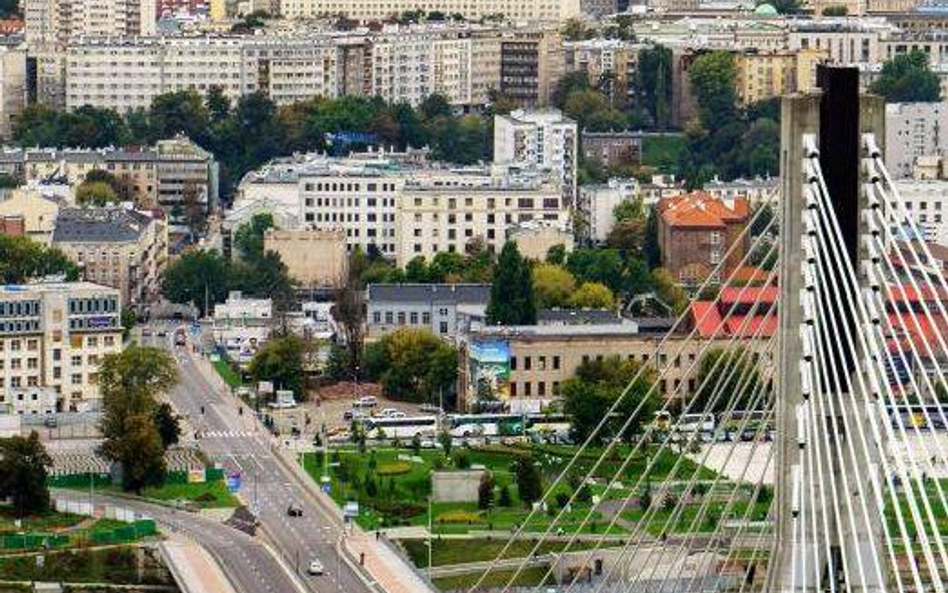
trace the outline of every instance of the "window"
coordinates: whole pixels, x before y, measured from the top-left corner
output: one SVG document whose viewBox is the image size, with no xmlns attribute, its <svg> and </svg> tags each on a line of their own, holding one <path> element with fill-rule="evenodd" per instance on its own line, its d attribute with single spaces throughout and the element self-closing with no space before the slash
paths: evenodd
<svg viewBox="0 0 948 593">
<path fill-rule="evenodd" d="M 79 355 L 75 355 L 71 356 L 71 364 L 74 366 L 81 366 L 82 362 L 82 357 Z"/>
<path fill-rule="evenodd" d="M 513 370 L 517 370 L 517 357 L 511 355 L 510 360 L 510 368 L 513 372 Z"/>
<path fill-rule="evenodd" d="M 538 359 L 538 370 L 545 371 L 547 366 L 546 362 L 546 356 L 539 356 Z"/>
<path fill-rule="evenodd" d="M 376 324 L 381 324 L 381 312 L 377 311 L 376 310 L 373 314 L 373 323 Z"/>
<path fill-rule="evenodd" d="M 430 325 L 431 323 L 431 316 L 430 312 L 423 312 L 422 315 L 422 324 L 426 325 Z"/>
<path fill-rule="evenodd" d="M 405 312 L 401 311 L 399 312 L 398 313 L 398 325 L 405 325 L 406 320 L 406 316 Z"/>
<path fill-rule="evenodd" d="M 448 332 L 448 323 L 445 321 L 441 321 L 439 326 L 439 330 L 441 334 L 447 334 Z"/>
<path fill-rule="evenodd" d="M 546 384 L 544 381 L 540 381 L 539 383 L 538 381 L 537 395 L 541 397 L 546 396 Z"/>
<path fill-rule="evenodd" d="M 410 324 L 413 325 L 418 325 L 418 313 L 416 312 L 411 312 L 409 317 L 410 319 Z"/>
<path fill-rule="evenodd" d="M 82 375 L 80 374 L 72 374 L 71 377 L 71 383 L 74 385 L 78 385 L 82 383 Z"/>
<path fill-rule="evenodd" d="M 524 370 L 527 371 L 532 370 L 532 360 L 530 356 L 526 356 L 525 358 L 524 356 Z"/>
<path fill-rule="evenodd" d="M 560 370 L 560 356 L 556 355 L 558 356 L 553 356 L 552 365 L 553 370 Z"/>
<path fill-rule="evenodd" d="M 392 325 L 394 322 L 394 313 L 388 310 L 385 314 L 385 323 L 388 325 Z"/>
<path fill-rule="evenodd" d="M 528 397 L 532 396 L 532 383 L 528 382 L 524 382 L 524 397 Z"/>
</svg>

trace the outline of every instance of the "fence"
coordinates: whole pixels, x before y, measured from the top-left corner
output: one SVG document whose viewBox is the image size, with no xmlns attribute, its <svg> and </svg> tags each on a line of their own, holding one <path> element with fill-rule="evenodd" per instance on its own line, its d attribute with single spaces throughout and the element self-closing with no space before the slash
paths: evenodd
<svg viewBox="0 0 948 593">
<path fill-rule="evenodd" d="M 37 549 L 54 549 L 85 544 L 106 545 L 131 543 L 157 534 L 158 530 L 154 521 L 149 519 L 141 519 L 126 525 L 106 530 L 88 529 L 80 530 L 67 534 L 20 534 L 8 535 L 0 537 L 0 549 L 7 551 L 13 551 Z"/>
<path fill-rule="evenodd" d="M 112 485 L 112 476 L 108 473 L 95 473 L 85 472 L 83 473 L 52 475 L 47 477 L 47 486 L 54 488 L 63 488 L 80 489 L 92 487 L 98 488 Z M 165 484 L 185 484 L 191 482 L 188 471 L 171 471 L 166 474 Z M 204 469 L 204 480 L 209 483 L 224 480 L 224 469 L 209 467 Z"/>
</svg>

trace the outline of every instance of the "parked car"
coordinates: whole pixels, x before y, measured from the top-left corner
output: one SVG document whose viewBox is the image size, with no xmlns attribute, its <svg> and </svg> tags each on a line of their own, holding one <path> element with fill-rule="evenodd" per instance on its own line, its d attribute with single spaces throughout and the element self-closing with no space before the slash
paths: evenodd
<svg viewBox="0 0 948 593">
<path fill-rule="evenodd" d="M 421 405 L 419 409 L 421 413 L 428 414 L 442 414 L 443 412 L 442 408 L 434 404 L 427 403 Z"/>
<path fill-rule="evenodd" d="M 313 557 L 310 562 L 307 569 L 307 574 L 314 576 L 324 575 L 324 568 L 321 562 L 317 559 Z"/>
<path fill-rule="evenodd" d="M 372 408 L 377 406 L 378 404 L 377 398 L 373 396 L 362 396 L 357 401 L 353 403 L 353 407 L 362 408 Z"/>
<path fill-rule="evenodd" d="M 287 508 L 287 515 L 291 517 L 303 517 L 303 510 L 299 507 L 292 504 Z"/>
<path fill-rule="evenodd" d="M 346 422 L 347 421 L 366 419 L 366 414 L 358 409 L 352 409 L 344 411 L 343 418 Z"/>
</svg>

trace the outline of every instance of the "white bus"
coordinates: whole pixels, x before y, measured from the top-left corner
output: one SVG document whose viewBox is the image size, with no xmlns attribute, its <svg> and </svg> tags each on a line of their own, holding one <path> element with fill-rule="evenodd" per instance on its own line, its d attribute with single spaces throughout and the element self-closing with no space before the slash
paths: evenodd
<svg viewBox="0 0 948 593">
<path fill-rule="evenodd" d="M 390 439 L 410 439 L 416 436 L 436 436 L 439 420 L 434 416 L 424 416 L 422 417 L 387 418 L 367 418 L 363 422 L 366 437 L 371 439 L 380 437 Z"/>
<path fill-rule="evenodd" d="M 449 418 L 449 431 L 452 437 L 519 436 L 524 435 L 524 416 L 517 414 L 472 414 L 470 415 L 454 415 Z"/>
<path fill-rule="evenodd" d="M 672 424 L 670 441 L 676 443 L 683 442 L 689 442 L 695 440 L 702 442 L 709 442 L 713 440 L 716 423 L 714 414 L 683 414 Z"/>
</svg>

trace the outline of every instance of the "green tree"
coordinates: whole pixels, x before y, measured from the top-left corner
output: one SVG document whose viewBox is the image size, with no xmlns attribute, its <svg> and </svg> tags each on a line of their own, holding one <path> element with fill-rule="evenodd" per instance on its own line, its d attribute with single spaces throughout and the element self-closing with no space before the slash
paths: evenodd
<svg viewBox="0 0 948 593">
<path fill-rule="evenodd" d="M 162 483 L 165 471 L 163 443 L 154 418 L 157 407 L 157 398 L 175 385 L 178 379 L 177 369 L 174 359 L 164 350 L 133 345 L 121 352 L 105 356 L 99 367 L 98 380 L 102 401 L 102 414 L 99 426 L 104 439 L 101 449 L 106 458 L 121 464 L 124 489 L 138 491 L 145 486 Z"/>
<path fill-rule="evenodd" d="M 79 278 L 80 270 L 70 259 L 57 248 L 44 246 L 24 236 L 16 236 L 0 234 L 0 282 L 7 284 L 21 284 L 30 279 L 62 274 L 68 280 L 73 281 Z"/>
<path fill-rule="evenodd" d="M 732 397 L 735 401 L 735 409 L 746 410 L 757 395 L 762 378 L 754 356 L 742 347 L 733 347 L 728 349 L 720 348 L 711 348 L 700 358 L 697 379 L 698 387 L 692 409 L 699 410 L 711 409 L 715 411 L 724 411 Z M 716 401 L 712 407 L 712 400 Z"/>
<path fill-rule="evenodd" d="M 576 287 L 575 278 L 565 269 L 556 265 L 542 264 L 534 267 L 532 273 L 533 288 L 538 308 L 543 309 L 558 308 L 567 306 Z"/>
<path fill-rule="evenodd" d="M 46 451 L 37 433 L 33 430 L 28 437 L 16 436 L 0 440 L 0 498 L 10 498 L 17 517 L 23 517 L 36 513 L 42 513 L 48 510 L 50 505 L 49 493 L 46 485 L 48 470 L 52 465 L 52 460 Z"/>
<path fill-rule="evenodd" d="M 840 17 L 848 15 L 848 8 L 844 5 L 831 5 L 823 8 L 822 13 L 823 16 L 832 17 Z"/>
<path fill-rule="evenodd" d="M 670 49 L 663 46 L 658 45 L 640 50 L 638 58 L 639 65 L 637 69 L 633 84 L 636 105 L 647 117 L 654 127 L 664 129 L 669 127 L 671 119 L 672 83 L 672 53 Z"/>
<path fill-rule="evenodd" d="M 596 282 L 586 282 L 581 285 L 572 295 L 569 300 L 569 304 L 574 308 L 591 309 L 612 309 L 615 305 L 615 298 L 611 290 L 603 284 Z"/>
<path fill-rule="evenodd" d="M 482 510 L 490 510 L 494 505 L 494 498 L 495 482 L 492 474 L 488 471 L 484 471 L 481 477 L 478 489 L 478 508 Z"/>
<path fill-rule="evenodd" d="M 166 269 L 162 283 L 162 293 L 170 302 L 182 304 L 194 304 L 200 311 L 202 316 L 210 314 L 206 306 L 223 302 L 227 297 L 230 286 L 230 269 L 228 263 L 218 252 L 201 250 L 186 253 Z"/>
<path fill-rule="evenodd" d="M 166 449 L 178 443 L 181 435 L 180 418 L 174 411 L 171 405 L 166 402 L 161 402 L 155 408 L 153 415 L 153 419 L 164 449 Z"/>
<path fill-rule="evenodd" d="M 76 190 L 76 201 L 79 205 L 101 207 L 119 202 L 119 196 L 109 183 L 102 181 L 86 181 L 79 186 Z"/>
<path fill-rule="evenodd" d="M 522 456 L 514 462 L 513 468 L 518 488 L 519 499 L 526 505 L 531 505 L 541 499 L 543 494 L 542 487 L 542 478 L 539 470 L 536 466 L 532 457 L 528 456 Z"/>
<path fill-rule="evenodd" d="M 801 11 L 802 7 L 800 0 L 760 0 L 757 4 L 758 6 L 762 4 L 769 4 L 773 6 L 779 14 L 786 15 L 798 14 Z"/>
<path fill-rule="evenodd" d="M 252 359 L 248 368 L 248 372 L 255 382 L 264 381 L 272 382 L 279 389 L 291 390 L 299 401 L 305 400 L 307 395 L 305 389 L 305 361 L 308 355 L 306 342 L 294 335 L 289 335 L 270 339 L 259 350 Z"/>
<path fill-rule="evenodd" d="M 870 87 L 871 92 L 881 95 L 888 102 L 938 102 L 941 94 L 939 78 L 930 68 L 928 53 L 915 49 L 907 53 L 900 53 L 884 63 L 880 76 Z"/>
<path fill-rule="evenodd" d="M 8 174 L 4 173 L 0 173 L 0 189 L 13 189 L 18 188 L 20 184 L 18 180 L 14 177 Z"/>
<path fill-rule="evenodd" d="M 234 235 L 233 243 L 237 248 L 242 258 L 250 262 L 258 260 L 264 256 L 264 236 L 267 231 L 276 227 L 272 213 L 260 213 L 253 216 L 250 221 L 239 226 Z"/>
<path fill-rule="evenodd" d="M 156 138 L 170 138 L 182 133 L 195 141 L 203 141 L 207 134 L 209 119 L 209 113 L 201 95 L 191 89 L 163 94 L 154 98 L 150 111 L 150 120 L 152 132 Z"/>
<path fill-rule="evenodd" d="M 498 500 L 498 506 L 505 508 L 512 506 L 512 499 L 509 486 L 505 483 L 500 489 Z"/>
<path fill-rule="evenodd" d="M 567 260 L 566 267 L 580 283 L 595 282 L 608 286 L 613 292 L 621 292 L 624 283 L 623 262 L 618 250 L 613 249 L 577 249 L 570 254 Z"/>
<path fill-rule="evenodd" d="M 651 273 L 654 290 L 658 299 L 671 308 L 672 312 L 677 315 L 684 311 L 688 304 L 688 299 L 687 295 L 681 287 L 677 284 L 669 271 L 664 268 L 656 268 Z"/>
<path fill-rule="evenodd" d="M 694 60 L 689 74 L 689 78 L 698 108 L 699 118 L 704 129 L 715 131 L 726 125 L 733 123 L 738 118 L 736 89 L 735 85 L 736 73 L 732 54 L 725 50 L 716 50 L 703 54 Z"/>
<path fill-rule="evenodd" d="M 645 238 L 643 249 L 649 269 L 660 267 L 662 258 L 661 253 L 661 248 L 658 237 L 658 219 L 659 215 L 657 207 L 653 205 L 649 210 L 646 223 Z"/>
<path fill-rule="evenodd" d="M 564 39 L 568 41 L 579 41 L 591 38 L 596 36 L 596 32 L 594 29 L 588 28 L 582 20 L 578 18 L 571 18 L 566 21 L 563 27 L 562 31 Z"/>
<path fill-rule="evenodd" d="M 491 297 L 487 310 L 487 322 L 492 325 L 532 325 L 536 323 L 536 305 L 529 263 L 521 256 L 515 242 L 507 242 L 500 254 L 491 291 Z"/>
<path fill-rule="evenodd" d="M 639 433 L 642 425 L 650 421 L 653 413 L 657 409 L 660 397 L 652 387 L 655 376 L 651 369 L 640 373 L 640 364 L 617 356 L 597 360 L 584 361 L 577 370 L 576 375 L 563 384 L 564 411 L 572 417 L 572 436 L 578 442 L 583 442 L 591 436 L 596 444 L 615 437 L 630 440 Z M 625 391 L 625 393 L 615 411 L 602 430 L 594 434 L 594 430 L 602 420 L 605 412 L 612 408 Z"/>
<path fill-rule="evenodd" d="M 387 395 L 395 399 L 418 402 L 432 402 L 445 390 L 452 390 L 457 380 L 458 356 L 457 350 L 439 338 L 428 329 L 404 327 L 384 337 L 373 350 L 373 366 Z"/>
</svg>

